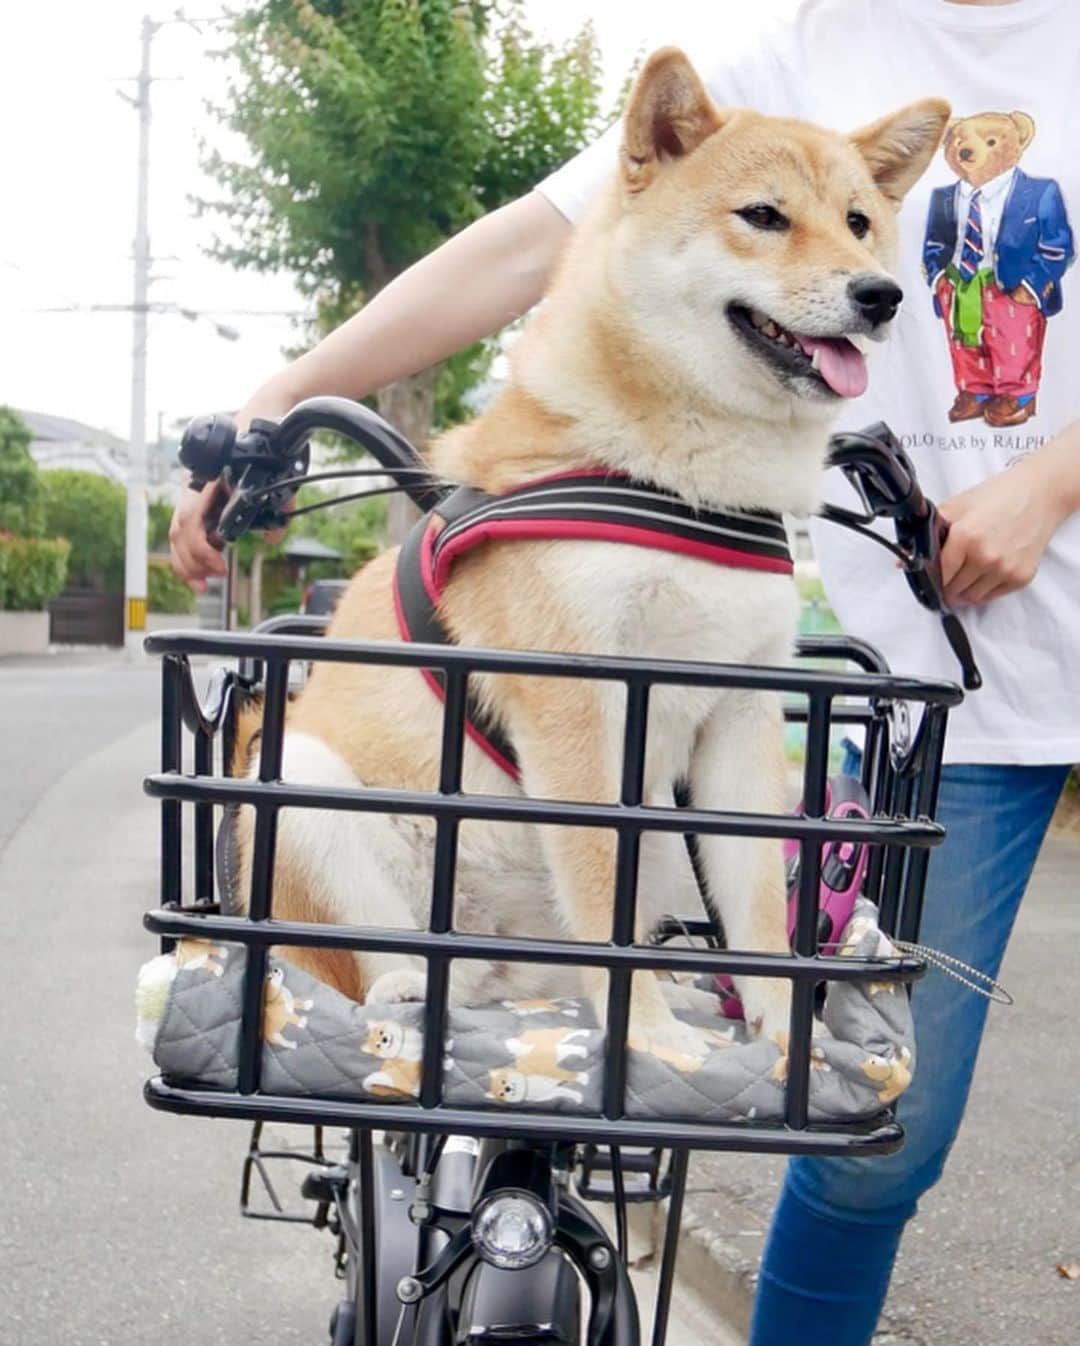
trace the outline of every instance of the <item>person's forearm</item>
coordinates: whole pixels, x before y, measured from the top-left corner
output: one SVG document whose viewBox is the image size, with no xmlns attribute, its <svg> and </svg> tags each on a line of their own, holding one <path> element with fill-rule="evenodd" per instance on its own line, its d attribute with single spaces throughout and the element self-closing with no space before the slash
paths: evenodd
<svg viewBox="0 0 1080 1346">
<path fill-rule="evenodd" d="M 1048 493 L 1060 512 L 1060 522 L 1080 509 L 1080 420 L 1071 423 L 1030 456 L 1028 462 L 1036 468 L 1045 481 Z"/>
<path fill-rule="evenodd" d="M 402 274 L 370 301 L 361 311 L 300 358 L 267 381 L 250 400 L 239 417 L 278 416 L 303 399 L 317 395 L 340 395 L 358 399 L 427 367 L 503 327 L 530 309 L 542 296 L 570 226 L 544 197 L 535 192 L 481 219 Z"/>
</svg>

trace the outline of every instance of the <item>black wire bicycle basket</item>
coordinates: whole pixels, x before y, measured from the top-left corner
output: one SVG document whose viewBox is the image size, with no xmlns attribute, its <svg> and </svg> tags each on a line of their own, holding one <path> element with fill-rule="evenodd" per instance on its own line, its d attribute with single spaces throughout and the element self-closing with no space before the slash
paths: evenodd
<svg viewBox="0 0 1080 1346">
<path fill-rule="evenodd" d="M 934 818 L 947 711 L 961 699 L 956 686 L 891 675 L 872 648 L 845 638 L 814 637 L 801 641 L 797 667 L 777 669 L 344 641 L 323 638 L 319 619 L 287 618 L 249 635 L 184 632 L 150 636 L 146 648 L 163 658 L 162 769 L 145 782 L 148 793 L 161 801 L 161 906 L 144 918 L 167 952 L 182 938 L 245 946 L 236 1087 L 212 1088 L 199 1081 L 157 1075 L 145 1087 L 153 1107 L 184 1114 L 408 1132 L 625 1145 L 804 1153 L 889 1153 L 904 1136 L 889 1107 L 855 1122 L 810 1120 L 811 1038 L 820 983 L 911 983 L 925 970 L 918 958 L 829 956 L 818 951 L 818 895 L 824 845 L 864 842 L 870 851 L 862 891 L 878 905 L 882 931 L 913 942 L 917 937 L 929 852 L 944 836 Z M 265 977 L 272 946 L 364 950 L 422 958 L 428 970 L 421 1077 L 413 1105 L 357 1098 L 289 1096 L 266 1085 L 261 1031 Z M 737 974 L 788 978 L 793 988 L 789 1060 L 783 1118 L 722 1123 L 638 1116 L 627 1109 L 627 1036 L 632 975 L 652 970 L 706 977 Z M 456 958 L 605 968 L 610 982 L 601 1104 L 594 1113 L 459 1106 L 444 1097 L 444 1060 L 451 964 Z M 601 804 L 470 794 L 461 789 L 469 677 L 482 673 L 614 681 L 627 688 L 621 790 L 618 803 Z M 445 694 L 438 788 L 431 791 L 317 787 L 280 779 L 290 674 L 318 660 L 431 670 L 443 679 Z M 785 698 L 787 718 L 803 739 L 802 812 L 770 815 L 644 805 L 642 795 L 650 692 L 671 685 L 770 692 Z M 455 927 L 455 860 L 459 828 L 470 819 L 612 829 L 619 841 L 611 939 L 602 944 L 470 934 Z M 284 808 L 395 814 L 435 820 L 435 865 L 428 929 L 375 929 L 275 919 L 273 902 L 277 817 Z M 682 941 L 639 943 L 633 939 L 639 846 L 645 832 L 795 839 L 799 846 L 798 913 L 791 956 L 717 947 L 716 932 L 702 916 L 674 912 L 673 930 L 703 937 L 706 947 L 686 947 Z M 215 889 L 215 833 L 221 810 L 240 804 L 256 811 L 251 886 L 246 915 L 223 914 Z M 871 805 L 869 820 L 825 816 L 833 732 L 854 727 L 864 734 L 862 777 Z M 262 699 L 262 731 L 253 779 L 228 777 L 239 706 L 258 689 Z M 191 659 L 226 660 L 201 700 Z M 194 814 L 188 848 L 185 809 Z"/>
</svg>

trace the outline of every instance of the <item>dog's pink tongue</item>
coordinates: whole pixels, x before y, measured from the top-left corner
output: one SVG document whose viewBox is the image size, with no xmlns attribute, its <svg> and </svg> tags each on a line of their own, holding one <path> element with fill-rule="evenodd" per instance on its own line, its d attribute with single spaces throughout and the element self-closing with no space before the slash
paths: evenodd
<svg viewBox="0 0 1080 1346">
<path fill-rule="evenodd" d="M 868 374 L 865 359 L 861 352 L 846 338 L 818 338 L 795 334 L 795 338 L 805 353 L 812 358 L 815 351 L 819 353 L 818 372 L 833 391 L 841 397 L 852 398 L 860 396 L 868 387 Z"/>
</svg>

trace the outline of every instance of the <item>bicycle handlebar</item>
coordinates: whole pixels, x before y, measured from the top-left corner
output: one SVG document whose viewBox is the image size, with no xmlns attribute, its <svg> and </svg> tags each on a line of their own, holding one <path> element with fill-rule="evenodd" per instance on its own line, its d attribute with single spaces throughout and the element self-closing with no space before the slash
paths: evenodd
<svg viewBox="0 0 1080 1346">
<path fill-rule="evenodd" d="M 220 543 L 233 542 L 248 530 L 264 531 L 287 523 L 286 505 L 296 493 L 310 463 L 309 437 L 319 431 L 328 431 L 352 439 L 392 475 L 400 472 L 406 480 L 402 488 L 423 511 L 432 508 L 441 494 L 412 445 L 390 425 L 364 405 L 339 397 L 315 397 L 300 403 L 279 422 L 254 419 L 246 432 L 240 433 L 231 418 L 221 415 L 198 417 L 188 425 L 180 445 L 179 459 L 192 473 L 191 486 L 196 490 L 221 477 L 231 493 L 214 528 Z"/>
<path fill-rule="evenodd" d="M 210 536 L 217 546 L 232 542 L 251 529 L 266 531 L 288 522 L 287 506 L 308 474 L 311 434 L 326 430 L 355 441 L 395 480 L 390 490 L 405 492 L 423 512 L 435 507 L 450 489 L 431 477 L 413 446 L 387 422 L 362 404 L 340 397 L 315 397 L 300 403 L 279 422 L 255 419 L 243 434 L 226 416 L 197 417 L 187 428 L 180 447 L 180 460 L 192 473 L 191 485 L 196 490 L 221 477 L 231 493 Z M 921 490 L 913 464 L 888 427 L 880 422 L 863 431 L 839 433 L 831 438 L 827 463 L 843 471 L 864 505 L 864 514 L 831 505 L 823 507 L 822 516 L 888 547 L 901 561 L 910 589 L 921 605 L 940 616 L 946 636 L 962 668 L 964 687 L 972 691 L 982 684 L 965 630 L 947 604 L 941 570 L 941 552 L 949 526 Z M 898 541 L 894 547 L 869 527 L 878 518 L 892 519 Z M 356 475 L 372 475 L 359 468 Z"/>
</svg>

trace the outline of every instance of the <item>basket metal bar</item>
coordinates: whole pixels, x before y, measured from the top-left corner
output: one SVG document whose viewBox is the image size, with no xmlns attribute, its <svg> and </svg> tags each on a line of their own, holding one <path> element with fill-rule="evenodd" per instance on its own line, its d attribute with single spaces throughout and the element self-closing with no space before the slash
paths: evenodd
<svg viewBox="0 0 1080 1346">
<path fill-rule="evenodd" d="M 651 1346 L 665 1346 L 681 1231 L 682 1214 L 688 1174 L 689 1152 L 684 1148 L 673 1150 L 671 1162 L 671 1191 L 666 1219 L 662 1255 L 659 1271 Z"/>
<path fill-rule="evenodd" d="M 802 1130 L 808 1123 L 811 1037 L 816 984 L 806 979 L 793 983 L 790 1023 L 785 1112 L 787 1124 L 793 1129 Z M 803 780 L 803 814 L 815 818 L 823 818 L 827 807 L 826 797 L 831 703 L 829 697 L 815 694 L 810 698 Z M 794 941 L 795 952 L 801 957 L 814 958 L 818 948 L 818 922 L 821 869 L 821 844 L 804 838 L 800 845 L 800 869 Z"/>
<path fill-rule="evenodd" d="M 158 1077 L 151 1078 L 144 1087 L 144 1097 L 151 1106 L 168 1112 L 250 1120 L 258 1118 L 293 1124 L 367 1128 L 510 1139 L 522 1138 L 537 1142 L 566 1142 L 568 1133 L 581 1142 L 786 1154 L 797 1148 L 799 1152 L 827 1155 L 884 1154 L 894 1153 L 903 1142 L 903 1129 L 886 1114 L 869 1122 L 843 1125 L 814 1125 L 796 1135 L 783 1124 L 688 1122 L 656 1117 L 626 1118 L 616 1121 L 589 1115 L 461 1108 L 444 1105 L 430 1110 L 415 1106 L 307 1097 L 263 1096 L 175 1086 Z"/>
<path fill-rule="evenodd" d="M 640 805 L 643 797 L 650 687 L 645 680 L 636 679 L 628 682 L 625 711 L 620 808 L 629 809 Z M 634 942 L 641 835 L 638 829 L 619 827 L 617 838 L 611 943 L 618 948 L 629 948 Z M 626 967 L 615 967 L 610 971 L 607 1005 L 608 1044 L 625 1044 L 629 1024 L 633 970 Z M 603 1113 L 610 1119 L 621 1117 L 624 1111 L 627 1070 L 626 1052 L 625 1048 L 606 1052 L 603 1085 Z"/>
<path fill-rule="evenodd" d="M 946 713 L 936 707 L 928 707 L 926 711 L 924 764 L 918 775 L 914 810 L 916 817 L 932 817 L 936 813 L 940 788 L 942 751 L 946 726 Z M 908 855 L 902 903 L 896 926 L 898 936 L 905 941 L 916 941 L 921 920 L 929 855 L 918 851 Z"/>
<path fill-rule="evenodd" d="M 359 1215 L 360 1260 L 358 1294 L 360 1300 L 357 1327 L 357 1346 L 378 1346 L 377 1292 L 377 1237 L 374 1204 L 375 1181 L 373 1155 L 373 1136 L 369 1129 L 353 1130 L 350 1139 L 350 1157 L 358 1171 L 358 1185 L 356 1205 Z"/>
<path fill-rule="evenodd" d="M 213 805 L 205 802 L 195 805 L 195 892 L 197 901 L 212 902 L 214 897 L 214 864 Z M 213 774 L 213 736 L 211 731 L 201 727 L 194 735 L 194 769 L 196 776 L 206 777 Z"/>
<path fill-rule="evenodd" d="M 249 948 L 242 991 L 238 1086 L 242 1094 L 254 1094 L 260 1087 L 262 1056 L 261 1045 L 264 986 L 267 963 L 267 945 L 259 944 Z M 279 806 L 276 800 L 264 797 L 257 802 L 251 866 L 248 918 L 256 926 L 269 920 L 272 914 L 273 877 Z M 263 785 L 281 778 L 289 664 L 284 661 L 274 661 L 268 669 L 263 710 L 258 776 Z"/>
<path fill-rule="evenodd" d="M 912 958 L 880 960 L 820 956 L 813 958 L 745 951 L 648 945 L 621 946 L 580 942 L 532 939 L 454 932 L 438 935 L 423 931 L 266 920 L 255 923 L 242 917 L 190 914 L 162 908 L 143 917 L 146 928 L 158 934 L 218 940 L 265 948 L 272 945 L 336 948 L 427 957 L 433 954 L 451 958 L 608 968 L 681 972 L 695 975 L 720 973 L 801 980 L 855 981 L 869 977 L 882 981 L 907 981 L 919 978 L 926 969 L 920 960 Z"/>
<path fill-rule="evenodd" d="M 884 852 L 882 887 L 880 905 L 880 918 L 883 928 L 893 930 L 897 928 L 901 896 L 905 877 L 907 855 L 905 846 L 891 845 Z M 914 790 L 914 780 L 911 774 L 893 772 L 891 799 L 888 806 L 890 812 L 900 816 L 910 817 Z"/>
<path fill-rule="evenodd" d="M 881 674 L 829 672 L 668 660 L 649 660 L 647 666 L 634 658 L 471 649 L 457 646 L 407 643 L 343 641 L 321 638 L 198 632 L 160 633 L 148 637 L 144 645 L 149 653 L 245 656 L 268 661 L 313 661 L 449 670 L 457 668 L 465 673 L 517 674 L 619 682 L 642 679 L 651 684 L 784 692 L 803 695 L 816 690 L 862 698 L 881 697 L 954 706 L 962 700 L 962 693 L 955 683 Z"/>
<path fill-rule="evenodd" d="M 182 704 L 187 678 L 186 660 L 178 656 L 169 656 L 162 663 L 162 707 L 161 758 L 162 772 L 169 774 L 179 772 L 182 767 Z M 161 900 L 163 906 L 178 906 L 182 898 L 183 859 L 182 854 L 182 806 L 179 800 L 163 796 L 161 810 L 161 849 L 162 853 Z"/>
<path fill-rule="evenodd" d="M 663 832 L 719 834 L 736 837 L 760 837 L 861 842 L 875 845 L 934 846 L 944 839 L 944 829 L 930 821 L 819 819 L 703 809 L 612 805 L 466 794 L 445 797 L 422 791 L 289 785 L 228 778 L 202 781 L 176 773 L 149 776 L 143 786 L 150 796 L 192 802 L 204 801 L 222 804 L 256 804 L 272 801 L 278 807 L 384 813 L 503 822 L 518 822 Z"/>
<path fill-rule="evenodd" d="M 441 1097 L 449 992 L 450 960 L 445 954 L 433 950 L 428 956 L 423 1059 L 420 1098 L 423 1107 L 437 1107 Z M 439 789 L 442 796 L 458 795 L 461 788 L 467 693 L 467 676 L 456 669 L 447 674 L 445 682 Z M 459 821 L 452 815 L 439 817 L 436 827 L 432 895 L 429 931 L 434 937 L 448 934 L 453 928 Z"/>
<path fill-rule="evenodd" d="M 879 816 L 886 813 L 892 789 L 891 777 L 892 771 L 889 755 L 888 732 L 883 718 L 877 715 L 868 729 L 862 756 L 862 782 L 869 795 L 871 815 Z M 866 896 L 880 906 L 886 848 L 873 847 L 869 850 L 863 890 Z"/>
</svg>

